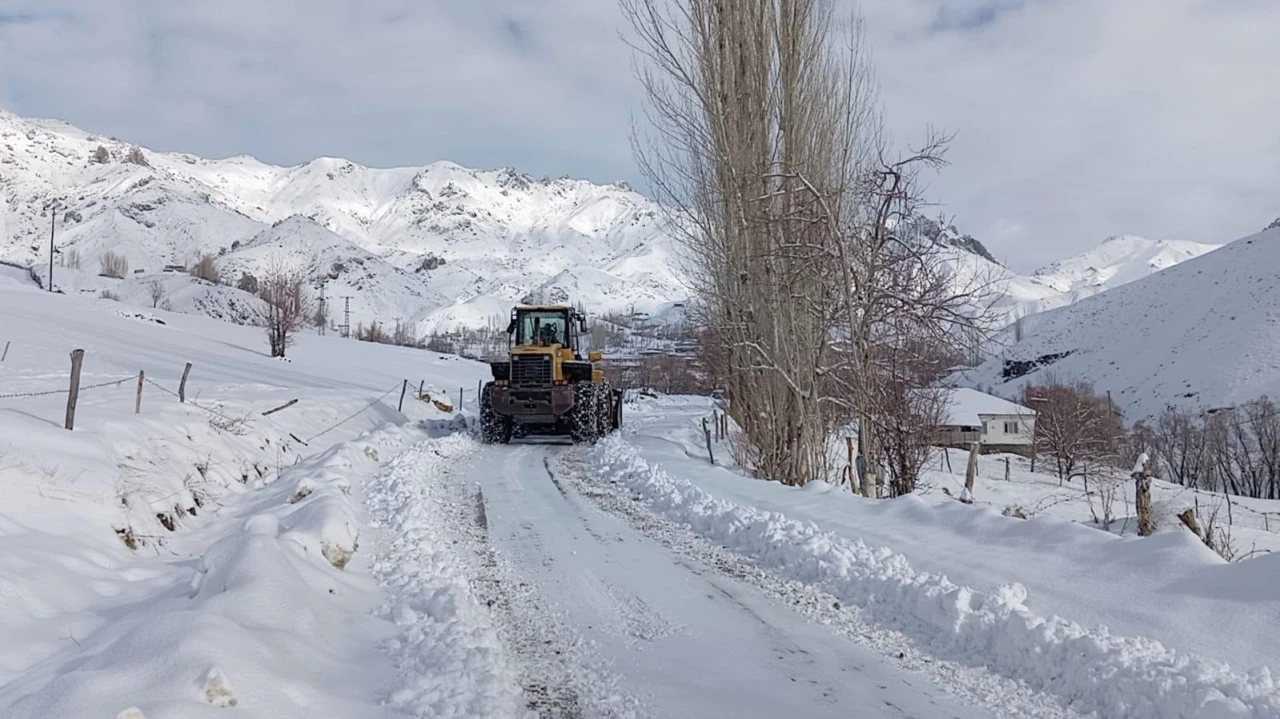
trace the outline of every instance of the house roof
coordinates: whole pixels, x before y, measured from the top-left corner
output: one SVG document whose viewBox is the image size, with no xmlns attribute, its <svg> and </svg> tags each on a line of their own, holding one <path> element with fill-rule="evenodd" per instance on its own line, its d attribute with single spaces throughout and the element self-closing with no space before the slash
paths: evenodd
<svg viewBox="0 0 1280 719">
<path fill-rule="evenodd" d="M 981 416 L 1035 415 L 1034 410 L 999 397 L 967 388 L 957 388 L 951 392 L 945 421 L 946 425 L 977 426 L 982 424 Z"/>
</svg>

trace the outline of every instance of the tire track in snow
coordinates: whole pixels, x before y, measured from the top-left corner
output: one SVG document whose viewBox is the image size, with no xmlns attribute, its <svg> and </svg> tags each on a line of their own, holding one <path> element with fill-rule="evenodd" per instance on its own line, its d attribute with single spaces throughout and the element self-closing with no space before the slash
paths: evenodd
<svg viewBox="0 0 1280 719">
<path fill-rule="evenodd" d="M 841 636 L 868 647 L 895 661 L 900 667 L 919 674 L 921 689 L 937 686 L 975 706 L 989 710 L 993 717 L 1040 719 L 1074 718 L 1080 715 L 1063 706 L 1055 697 L 1036 692 L 1016 681 L 984 670 L 940 660 L 918 649 L 910 639 L 896 631 L 883 629 L 861 618 L 858 608 L 844 605 L 833 596 L 809 585 L 776 575 L 753 564 L 750 560 L 648 511 L 635 496 L 615 482 L 603 480 L 592 473 L 580 446 L 562 453 L 556 472 L 574 492 L 600 509 L 620 517 L 640 533 L 669 550 L 676 562 L 707 580 L 741 607 L 741 603 L 714 580 L 716 574 L 755 586 L 772 599 Z M 909 716 L 902 709 L 886 700 L 883 716 Z"/>
<path fill-rule="evenodd" d="M 531 579 L 521 575 L 504 553 L 495 548 L 491 535 L 490 509 L 481 484 L 476 482 L 473 519 L 459 531 L 467 535 L 474 559 L 473 582 L 481 602 L 487 606 L 498 627 L 499 637 L 518 663 L 526 709 L 541 719 L 582 719 L 586 717 L 646 717 L 635 698 L 623 695 L 616 687 L 617 678 L 602 668 L 603 664 L 580 635 L 546 609 L 550 604 Z M 507 471 L 535 448 L 511 448 L 507 466 L 480 470 L 498 472 Z M 550 461 L 544 458 L 543 465 L 551 475 Z"/>
<path fill-rule="evenodd" d="M 558 640 L 545 624 L 534 620 L 518 608 L 535 606 L 527 592 L 522 598 L 511 588 L 529 589 L 529 584 L 514 579 L 500 561 L 490 541 L 487 511 L 482 486 L 476 485 L 475 548 L 478 572 L 474 580 L 478 596 L 494 615 L 499 624 L 499 634 L 509 649 L 513 650 L 521 666 L 521 682 L 527 709 L 546 719 L 580 719 L 584 716 L 581 700 L 564 663 L 565 651 Z"/>
</svg>

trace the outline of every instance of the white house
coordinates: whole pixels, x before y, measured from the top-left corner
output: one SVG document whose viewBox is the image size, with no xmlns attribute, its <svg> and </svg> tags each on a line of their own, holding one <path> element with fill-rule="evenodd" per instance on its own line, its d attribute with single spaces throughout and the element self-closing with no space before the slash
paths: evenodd
<svg viewBox="0 0 1280 719">
<path fill-rule="evenodd" d="M 1034 437 L 1035 411 L 1029 408 L 993 395 L 966 388 L 959 388 L 952 391 L 943 424 L 939 428 L 939 445 L 968 449 L 975 442 L 979 442 L 985 452 L 998 451 L 1023 452 L 1030 451 Z"/>
</svg>

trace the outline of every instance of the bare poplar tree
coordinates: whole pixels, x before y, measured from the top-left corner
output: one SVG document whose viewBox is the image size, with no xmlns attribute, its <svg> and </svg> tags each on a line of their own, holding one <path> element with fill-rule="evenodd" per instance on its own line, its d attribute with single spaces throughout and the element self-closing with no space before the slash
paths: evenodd
<svg viewBox="0 0 1280 719">
<path fill-rule="evenodd" d="M 886 140 L 871 62 L 859 15 L 838 13 L 836 0 L 620 0 L 634 33 L 651 134 L 637 133 L 634 144 L 640 165 L 666 210 L 696 296 L 689 318 L 700 326 L 717 364 L 709 373 L 724 382 L 756 473 L 796 485 L 830 473 L 827 443 L 833 429 L 857 418 L 868 428 L 904 394 L 878 362 L 884 347 L 903 347 L 902 334 L 943 344 L 970 343 L 976 297 L 954 289 L 954 274 L 935 243 L 915 233 L 909 220 L 919 205 L 918 170 L 942 165 L 945 138 L 930 138 L 922 150 L 895 157 Z"/>
<path fill-rule="evenodd" d="M 306 286 L 306 276 L 302 269 L 286 265 L 283 261 L 275 260 L 268 267 L 258 282 L 258 294 L 266 306 L 261 321 L 267 332 L 271 357 L 286 357 L 286 348 L 292 344 L 294 334 L 303 327 L 311 313 L 311 302 Z"/>
<path fill-rule="evenodd" d="M 123 255 L 108 250 L 101 253 L 99 260 L 100 266 L 100 275 L 120 279 L 124 278 L 128 274 L 129 264 L 127 258 Z"/>
</svg>

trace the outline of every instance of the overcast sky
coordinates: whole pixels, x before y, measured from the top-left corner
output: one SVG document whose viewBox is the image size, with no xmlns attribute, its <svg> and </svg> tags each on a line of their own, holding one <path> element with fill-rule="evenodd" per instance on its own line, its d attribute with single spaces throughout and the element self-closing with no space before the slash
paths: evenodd
<svg viewBox="0 0 1280 719">
<path fill-rule="evenodd" d="M 483 169 L 509 165 L 530 173 L 642 184 L 629 152 L 628 128 L 640 101 L 614 0 L 0 0 L 0 107 L 26 116 L 53 117 L 150 147 L 216 157 L 247 153 L 278 164 L 296 164 L 321 155 L 348 157 L 373 166 L 417 165 L 444 158 Z M 960 227 L 986 243 L 995 255 L 1022 272 L 1095 245 L 1119 232 L 1221 243 L 1259 230 L 1280 212 L 1280 0 L 864 0 L 864 9 L 894 135 L 904 142 L 922 136 L 928 124 L 956 134 L 948 167 L 930 181 L 930 196 Z"/>
</svg>

